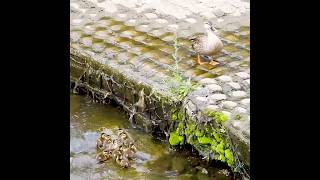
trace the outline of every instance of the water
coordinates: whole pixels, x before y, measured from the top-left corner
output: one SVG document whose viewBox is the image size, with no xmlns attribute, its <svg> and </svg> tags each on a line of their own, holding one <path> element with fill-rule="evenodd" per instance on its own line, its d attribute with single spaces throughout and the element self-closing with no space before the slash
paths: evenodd
<svg viewBox="0 0 320 180">
<path fill-rule="evenodd" d="M 70 94 L 71 107 L 70 108 L 70 131 L 71 135 L 70 144 L 70 179 L 149 179 L 153 180 L 160 179 L 177 179 L 181 180 L 206 179 L 216 179 L 227 180 L 232 179 L 232 175 L 226 176 L 226 169 L 219 167 L 209 167 L 207 163 L 201 160 L 190 152 L 181 150 L 177 151 L 171 149 L 167 143 L 156 139 L 140 130 L 131 128 L 125 113 L 116 107 L 95 103 L 88 97 Z M 120 128 L 126 129 L 135 141 L 138 150 L 136 159 L 130 168 L 126 169 L 122 168 L 112 161 L 107 162 L 104 164 L 99 164 L 95 158 L 96 154 L 96 139 L 99 135 L 97 130 L 102 127 L 105 127 L 112 130 Z"/>
</svg>

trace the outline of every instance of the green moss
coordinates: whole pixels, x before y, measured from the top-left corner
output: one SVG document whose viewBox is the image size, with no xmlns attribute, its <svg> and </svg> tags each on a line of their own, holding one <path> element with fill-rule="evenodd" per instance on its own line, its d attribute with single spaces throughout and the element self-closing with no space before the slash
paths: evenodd
<svg viewBox="0 0 320 180">
<path fill-rule="evenodd" d="M 179 121 L 182 121 L 183 117 L 183 114 L 181 109 L 178 113 L 178 117 Z"/>
<path fill-rule="evenodd" d="M 209 137 L 202 136 L 204 137 L 198 137 L 198 142 L 201 144 L 211 144 L 211 140 L 212 141 Z"/>
<path fill-rule="evenodd" d="M 221 142 L 221 140 L 222 140 L 220 136 L 217 132 L 213 131 L 215 132 L 212 132 L 212 134 L 217 142 Z"/>
<path fill-rule="evenodd" d="M 230 150 L 231 149 L 226 149 L 225 152 L 225 156 L 227 160 L 227 164 L 231 167 L 233 165 L 234 161 L 233 160 L 233 156 Z"/>
<path fill-rule="evenodd" d="M 222 141 L 216 146 L 216 150 L 219 154 L 224 155 L 224 142 Z"/>
<path fill-rule="evenodd" d="M 224 114 L 222 112 L 214 111 L 210 111 L 206 113 L 208 114 L 208 116 L 213 118 L 217 123 L 222 123 L 228 120 L 228 117 Z"/>
<path fill-rule="evenodd" d="M 176 132 L 182 135 L 184 134 L 184 123 L 181 121 L 179 121 L 178 128 L 177 126 Z"/>
<path fill-rule="evenodd" d="M 178 145 L 183 143 L 184 139 L 184 137 L 179 135 L 177 132 L 171 132 L 170 134 L 169 141 L 170 145 L 174 145 L 172 146 Z"/>
<path fill-rule="evenodd" d="M 241 116 L 240 115 L 236 115 L 235 118 L 236 120 L 240 120 L 241 118 Z"/>
<path fill-rule="evenodd" d="M 185 135 L 189 136 L 189 135 L 193 134 L 194 128 L 195 130 L 195 125 L 191 124 L 193 123 L 188 123 L 186 128 L 185 131 Z"/>
<path fill-rule="evenodd" d="M 221 161 L 227 164 L 232 167 L 234 163 L 233 155 L 229 147 L 230 145 L 225 141 L 227 140 L 223 138 L 226 132 L 225 128 L 220 124 L 228 120 L 227 116 L 220 112 L 214 112 L 212 111 L 208 113 L 209 117 L 213 118 L 217 124 L 214 127 L 210 126 L 204 126 L 204 124 L 197 124 L 191 120 L 188 119 L 188 116 L 183 116 L 183 111 L 181 110 L 177 112 L 176 111 L 172 111 L 174 115 L 171 115 L 171 119 L 177 121 L 178 123 L 175 131 L 170 133 L 169 143 L 174 146 L 179 145 L 183 145 L 185 142 L 185 138 L 187 138 L 186 142 L 192 145 L 201 151 L 204 150 L 204 151 L 211 150 L 215 155 L 215 160 Z"/>
<path fill-rule="evenodd" d="M 213 139 L 211 142 L 211 149 L 212 151 L 216 151 L 216 146 L 217 148 L 218 142 L 217 141 Z"/>
<path fill-rule="evenodd" d="M 178 119 L 177 115 L 176 114 L 172 114 L 171 119 L 172 120 L 174 121 Z"/>
<path fill-rule="evenodd" d="M 220 154 L 217 159 L 218 160 L 223 161 L 221 162 L 225 162 L 225 156 L 221 154 Z"/>
<path fill-rule="evenodd" d="M 203 136 L 203 132 L 199 130 L 195 130 L 195 134 L 198 138 L 199 137 Z"/>
<path fill-rule="evenodd" d="M 177 132 L 171 132 L 170 134 L 169 143 L 173 146 L 179 145 L 183 137 L 181 138 Z"/>
<path fill-rule="evenodd" d="M 222 113 L 219 113 L 216 117 L 216 121 L 219 121 L 217 122 L 222 123 L 228 120 L 228 117 Z"/>
</svg>

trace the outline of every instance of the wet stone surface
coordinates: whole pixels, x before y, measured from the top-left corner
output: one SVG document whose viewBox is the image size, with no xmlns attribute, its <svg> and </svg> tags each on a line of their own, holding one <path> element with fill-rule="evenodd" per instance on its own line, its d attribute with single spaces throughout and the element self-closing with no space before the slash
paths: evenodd
<svg viewBox="0 0 320 180">
<path fill-rule="evenodd" d="M 227 1 L 221 0 L 216 3 L 202 0 L 183 1 L 171 0 L 149 2 L 141 1 L 118 1 L 114 0 L 104 1 L 72 0 L 70 12 L 71 16 L 70 38 L 71 56 L 76 50 L 82 53 L 107 67 L 111 67 L 121 73 L 126 77 L 136 82 L 142 82 L 160 93 L 175 97 L 171 92 L 168 83 L 172 77 L 176 62 L 172 55 L 175 51 L 174 42 L 176 38 L 178 50 L 176 56 L 182 60 L 177 63 L 184 78 L 188 78 L 202 86 L 187 96 L 193 102 L 199 113 L 206 108 L 224 112 L 230 118 L 225 125 L 235 137 L 235 141 L 245 144 L 243 151 L 248 151 L 250 143 L 250 44 L 249 2 L 237 0 Z M 196 55 L 191 48 L 191 42 L 187 39 L 196 34 L 204 32 L 203 21 L 211 21 L 216 27 L 224 45 L 223 51 L 213 57 L 221 63 L 217 66 L 207 65 L 197 65 L 196 60 Z M 244 163 L 249 164 L 248 157 L 243 157 Z M 108 83 L 96 86 L 109 87 Z M 80 64 L 71 66 L 76 68 Z"/>
</svg>

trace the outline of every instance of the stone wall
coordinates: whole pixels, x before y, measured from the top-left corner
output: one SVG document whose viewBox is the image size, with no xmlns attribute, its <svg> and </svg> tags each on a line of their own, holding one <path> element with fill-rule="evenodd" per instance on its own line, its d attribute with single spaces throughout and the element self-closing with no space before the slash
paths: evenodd
<svg viewBox="0 0 320 180">
<path fill-rule="evenodd" d="M 181 144 L 188 143 L 194 146 L 202 155 L 211 159 L 217 159 L 230 164 L 232 155 L 234 169 L 243 169 L 243 163 L 250 167 L 250 52 L 249 3 L 235 0 L 231 1 L 215 1 L 193 0 L 188 2 L 175 0 L 159 1 L 101 1 L 71 0 L 70 50 L 71 80 L 75 85 L 75 92 L 80 88 L 88 91 L 94 98 L 103 102 L 112 99 L 122 106 L 130 115 L 130 119 L 147 132 L 158 132 L 164 134 L 172 142 Z M 223 51 L 212 58 L 220 62 L 219 66 L 196 64 L 196 55 L 192 49 L 188 38 L 204 32 L 203 22 L 210 20 L 219 30 L 219 34 L 224 44 Z M 183 96 L 186 91 L 188 96 Z"/>
</svg>

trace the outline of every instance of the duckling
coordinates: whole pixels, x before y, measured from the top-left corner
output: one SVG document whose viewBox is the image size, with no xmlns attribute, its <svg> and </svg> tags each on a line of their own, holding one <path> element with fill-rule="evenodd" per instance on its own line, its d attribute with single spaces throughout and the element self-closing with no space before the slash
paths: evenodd
<svg viewBox="0 0 320 180">
<path fill-rule="evenodd" d="M 130 165 L 129 159 L 125 157 L 121 156 L 117 156 L 116 159 L 116 161 L 121 167 L 128 168 Z"/>
<path fill-rule="evenodd" d="M 122 154 L 121 150 L 118 148 L 119 149 L 115 149 L 112 154 L 113 154 L 113 157 L 116 158 L 119 156 L 123 155 Z"/>
<path fill-rule="evenodd" d="M 124 133 L 126 132 L 122 129 L 120 128 L 116 130 L 117 135 L 119 136 L 123 133 Z"/>
<path fill-rule="evenodd" d="M 211 22 L 206 22 L 205 25 L 206 31 L 206 35 L 200 35 L 196 37 L 194 37 L 190 39 L 192 43 L 192 47 L 197 53 L 197 62 L 201 65 L 205 63 L 200 60 L 200 54 L 203 55 L 211 56 L 216 54 L 222 50 L 223 46 L 223 44 L 219 37 L 215 34 L 216 30 L 213 26 Z M 219 64 L 217 61 L 216 64 Z"/>
<path fill-rule="evenodd" d="M 138 102 L 137 102 L 134 104 L 138 109 L 140 112 L 144 112 L 144 111 L 146 107 L 146 105 L 144 99 L 144 87 L 139 93 L 139 98 Z"/>
<path fill-rule="evenodd" d="M 124 131 L 122 128 L 118 128 L 116 131 L 117 134 L 124 132 Z"/>
<path fill-rule="evenodd" d="M 96 156 L 96 158 L 99 162 L 103 162 L 108 160 L 112 158 L 112 152 L 108 150 L 106 151 L 104 151 L 100 153 Z"/>
<path fill-rule="evenodd" d="M 110 149 L 115 150 L 119 148 L 122 143 L 119 139 L 115 139 L 112 141 L 112 145 L 111 143 Z"/>
<path fill-rule="evenodd" d="M 111 143 L 112 141 L 111 136 L 106 134 L 107 133 L 101 133 L 100 137 L 97 139 L 96 147 L 101 150 L 105 149 L 106 145 Z"/>
<path fill-rule="evenodd" d="M 130 150 L 132 150 L 135 154 L 137 151 L 136 146 L 135 145 L 133 141 L 132 140 L 129 144 L 129 146 Z"/>
<path fill-rule="evenodd" d="M 130 138 L 128 137 L 127 133 L 124 132 L 119 135 L 120 139 L 124 141 Z"/>
<path fill-rule="evenodd" d="M 131 148 L 132 145 L 134 147 L 131 149 L 135 149 L 134 142 L 134 140 L 129 138 L 128 138 L 124 140 L 123 139 L 122 144 L 123 146 L 129 148 Z"/>
<path fill-rule="evenodd" d="M 132 140 L 132 139 L 127 132 L 121 129 L 120 128 L 117 132 L 117 134 L 120 138 L 120 139 L 124 141 L 128 140 Z"/>
<path fill-rule="evenodd" d="M 134 150 L 129 147 L 125 147 L 123 144 L 120 148 L 121 154 L 122 156 L 128 159 L 133 159 L 135 157 L 135 153 Z"/>
<path fill-rule="evenodd" d="M 130 142 L 133 141 L 130 135 L 125 131 L 121 129 L 119 129 L 118 128 L 117 133 L 121 140 L 125 143 L 128 143 L 126 141 Z"/>
</svg>

